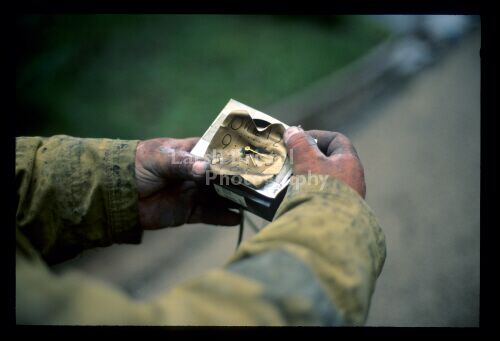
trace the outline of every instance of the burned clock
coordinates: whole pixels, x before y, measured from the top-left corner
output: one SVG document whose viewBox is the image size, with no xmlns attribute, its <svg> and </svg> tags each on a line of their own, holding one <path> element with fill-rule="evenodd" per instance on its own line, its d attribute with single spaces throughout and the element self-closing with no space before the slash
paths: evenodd
<svg viewBox="0 0 500 341">
<path fill-rule="evenodd" d="M 272 117 L 234 100 L 230 100 L 190 153 L 208 159 L 210 163 L 210 177 L 217 193 L 222 196 L 235 202 L 245 209 L 265 219 L 271 221 L 285 194 L 292 172 L 291 166 L 283 140 L 283 133 L 289 126 Z"/>
</svg>

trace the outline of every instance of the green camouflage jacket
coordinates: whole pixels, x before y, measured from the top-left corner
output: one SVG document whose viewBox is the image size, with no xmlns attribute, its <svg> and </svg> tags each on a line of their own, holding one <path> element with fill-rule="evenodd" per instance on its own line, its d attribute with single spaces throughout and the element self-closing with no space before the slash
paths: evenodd
<svg viewBox="0 0 500 341">
<path fill-rule="evenodd" d="M 325 188 L 299 181 L 301 186 L 297 188 L 290 186 L 273 222 L 260 232 L 244 242 L 223 267 L 214 269 L 150 300 L 135 300 L 111 285 L 75 271 L 58 274 L 51 272 L 50 264 L 66 260 L 89 248 L 106 246 L 115 243 L 141 243 L 142 231 L 138 223 L 137 195 L 134 174 L 135 151 L 138 141 L 76 138 L 60 135 L 48 138 L 34 137 L 19 137 L 16 141 L 16 319 L 18 324 L 155 325 L 361 325 L 365 322 L 376 279 L 381 271 L 385 258 L 385 238 L 373 213 L 362 198 L 348 186 L 333 178 L 328 179 Z"/>
</svg>

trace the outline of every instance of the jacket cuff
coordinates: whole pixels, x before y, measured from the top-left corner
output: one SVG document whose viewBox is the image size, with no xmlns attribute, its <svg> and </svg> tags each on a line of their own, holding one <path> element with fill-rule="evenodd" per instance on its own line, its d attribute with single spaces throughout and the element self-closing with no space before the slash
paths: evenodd
<svg viewBox="0 0 500 341">
<path fill-rule="evenodd" d="M 364 206 L 367 206 L 366 203 L 358 193 L 342 181 L 332 176 L 319 174 L 312 174 L 308 175 L 294 175 L 291 179 L 284 199 L 277 211 L 274 220 L 290 209 L 289 204 L 292 201 L 297 202 L 301 202 L 301 197 L 305 202 L 309 198 L 311 194 L 335 194 L 341 197 L 346 197 L 357 201 Z"/>
<path fill-rule="evenodd" d="M 124 243 L 137 244 L 141 242 L 143 230 L 139 223 L 138 200 L 138 195 L 135 177 L 135 158 L 137 145 L 139 141 L 112 140 L 104 154 L 106 185 L 105 196 L 107 211 L 108 226 L 110 238 L 112 243 Z"/>
</svg>

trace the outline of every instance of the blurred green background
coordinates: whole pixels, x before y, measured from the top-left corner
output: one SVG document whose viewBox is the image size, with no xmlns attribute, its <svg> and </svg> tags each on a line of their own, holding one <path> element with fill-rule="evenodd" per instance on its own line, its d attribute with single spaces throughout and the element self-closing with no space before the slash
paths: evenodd
<svg viewBox="0 0 500 341">
<path fill-rule="evenodd" d="M 16 75 L 17 135 L 42 135 L 65 134 L 84 137 L 104 137 L 128 139 L 142 139 L 161 136 L 180 137 L 201 135 L 231 97 L 258 109 L 274 103 L 355 60 L 388 36 L 386 29 L 364 16 L 163 15 L 67 15 L 45 16 L 33 15 L 17 17 Z"/>
</svg>

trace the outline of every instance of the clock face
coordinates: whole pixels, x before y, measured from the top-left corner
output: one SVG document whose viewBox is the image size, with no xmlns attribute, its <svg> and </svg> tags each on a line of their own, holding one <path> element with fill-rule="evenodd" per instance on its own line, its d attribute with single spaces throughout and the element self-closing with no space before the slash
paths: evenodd
<svg viewBox="0 0 500 341">
<path fill-rule="evenodd" d="M 211 160 L 211 169 L 215 174 L 224 175 L 239 176 L 256 188 L 260 188 L 269 180 L 279 173 L 283 166 L 286 158 L 286 149 L 283 140 L 284 126 L 280 124 L 272 124 L 265 126 L 266 122 L 254 120 L 247 112 L 241 110 L 230 113 L 218 129 L 211 141 L 206 152 L 205 157 Z"/>
</svg>

